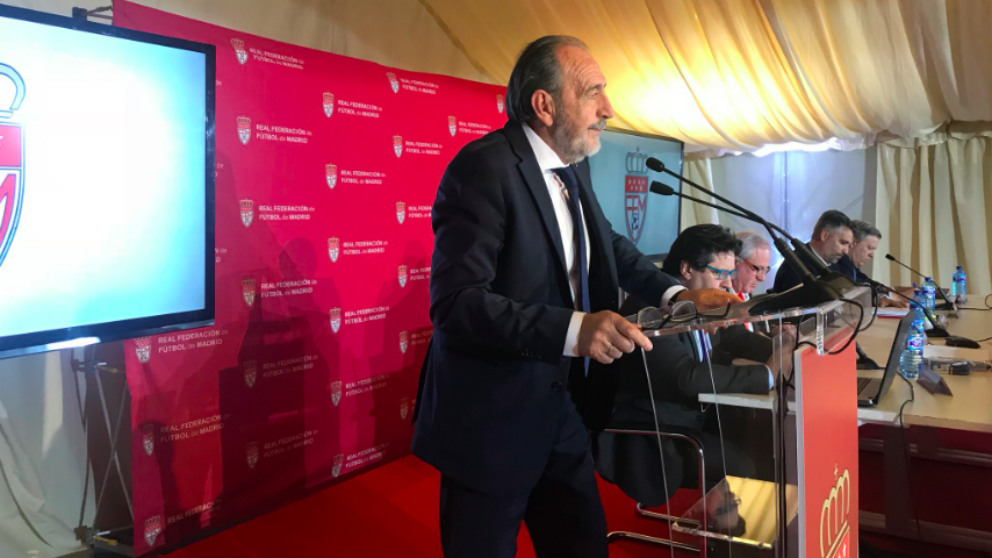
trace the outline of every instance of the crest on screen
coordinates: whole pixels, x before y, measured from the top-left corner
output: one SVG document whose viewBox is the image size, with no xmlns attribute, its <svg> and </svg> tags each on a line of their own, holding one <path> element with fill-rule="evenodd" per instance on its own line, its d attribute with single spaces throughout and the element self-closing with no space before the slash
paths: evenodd
<svg viewBox="0 0 992 558">
<path fill-rule="evenodd" d="M 647 154 L 639 152 L 639 148 L 634 152 L 628 152 L 626 158 L 625 193 L 625 215 L 626 227 L 629 239 L 636 244 L 639 240 L 644 229 L 646 216 L 648 189 L 647 168 L 646 164 Z"/>
<path fill-rule="evenodd" d="M 0 128 L 0 266 L 8 254 L 18 228 L 24 192 L 24 147 L 22 126 L 11 120 L 23 101 L 26 92 L 25 83 L 18 71 L 11 66 L 0 63 L 0 82 L 5 78 L 14 84 L 14 94 L 10 100 L 0 99 Z"/>
</svg>

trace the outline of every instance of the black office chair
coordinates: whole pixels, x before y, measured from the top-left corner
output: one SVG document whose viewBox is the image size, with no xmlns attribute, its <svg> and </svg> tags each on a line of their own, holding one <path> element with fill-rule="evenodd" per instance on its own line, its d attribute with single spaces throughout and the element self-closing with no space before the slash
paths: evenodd
<svg viewBox="0 0 992 558">
<path fill-rule="evenodd" d="M 705 460 L 702 443 L 694 431 L 690 429 L 667 425 L 661 425 L 660 430 L 656 431 L 653 427 L 646 427 L 641 423 L 614 422 L 608 425 L 601 433 L 647 436 L 655 438 L 659 435 L 664 438 L 683 441 L 691 446 L 698 457 L 697 463 L 700 497 L 705 496 Z M 696 546 L 681 542 L 626 530 L 620 530 L 607 533 L 608 542 L 625 539 L 661 546 L 667 546 L 700 553 L 702 557 L 706 557 L 706 545 Z M 645 508 L 639 501 L 636 505 L 636 513 L 642 517 L 669 522 L 679 521 L 679 517 L 653 511 Z M 705 531 L 706 527 L 705 522 L 701 527 Z M 681 521 L 686 524 L 686 519 Z"/>
</svg>

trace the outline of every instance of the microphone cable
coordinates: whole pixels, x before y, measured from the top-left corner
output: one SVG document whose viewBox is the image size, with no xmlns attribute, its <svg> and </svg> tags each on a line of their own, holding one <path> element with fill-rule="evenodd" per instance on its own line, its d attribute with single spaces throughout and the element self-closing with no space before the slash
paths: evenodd
<svg viewBox="0 0 992 558">
<path fill-rule="evenodd" d="M 656 438 L 662 472 L 662 477 L 663 489 L 665 496 L 665 519 L 668 527 L 670 539 L 674 537 L 672 527 L 670 501 L 671 497 L 668 490 L 667 474 L 664 455 L 662 438 L 660 430 L 660 419 L 655 400 L 646 354 L 645 348 L 640 348 L 644 370 L 648 388 L 648 393 L 651 404 L 654 422 Z M 674 545 L 668 545 L 670 550 L 670 557 L 674 558 Z M 705 494 L 703 494 L 704 510 L 705 517 Z M 705 487 L 705 482 L 701 485 Z"/>
</svg>

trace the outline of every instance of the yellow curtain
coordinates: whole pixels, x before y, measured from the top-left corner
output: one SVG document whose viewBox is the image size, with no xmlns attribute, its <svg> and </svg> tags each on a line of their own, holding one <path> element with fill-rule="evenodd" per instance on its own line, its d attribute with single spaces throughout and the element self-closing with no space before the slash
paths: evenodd
<svg viewBox="0 0 992 558">
<path fill-rule="evenodd" d="M 931 135 L 914 140 L 896 139 L 879 143 L 877 197 L 875 224 L 888 240 L 889 251 L 898 259 L 925 273 L 932 273 L 940 285 L 949 289 L 955 265 L 962 265 L 968 274 L 968 290 L 973 293 L 991 293 L 992 285 L 989 246 L 992 235 L 992 126 L 987 123 L 971 123 L 948 126 Z M 910 272 L 876 256 L 874 266 L 875 278 L 883 282 L 906 285 L 920 280 Z M 981 300 L 969 303 L 981 305 Z"/>
<path fill-rule="evenodd" d="M 992 2 L 960 0 L 508 0 L 475 2 L 459 0 L 422 0 L 476 65 L 500 84 L 506 82 L 517 54 L 528 41 L 551 32 L 582 37 L 602 65 L 617 114 L 614 126 L 674 137 L 691 144 L 742 151 L 790 141 L 813 143 L 835 138 L 853 140 L 884 131 L 900 137 L 922 137 L 949 120 L 992 120 L 992 33 L 987 32 L 992 16 Z"/>
</svg>

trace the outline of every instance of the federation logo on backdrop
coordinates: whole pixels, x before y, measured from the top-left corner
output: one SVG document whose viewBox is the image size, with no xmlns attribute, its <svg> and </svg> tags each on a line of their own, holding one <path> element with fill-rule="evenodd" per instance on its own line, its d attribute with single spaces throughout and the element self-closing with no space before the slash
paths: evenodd
<svg viewBox="0 0 992 558">
<path fill-rule="evenodd" d="M 636 152 L 628 152 L 626 158 L 625 193 L 625 218 L 627 233 L 630 240 L 636 244 L 639 240 L 644 229 L 646 215 L 648 192 L 648 185 L 646 161 L 648 156 L 637 148 Z"/>
<path fill-rule="evenodd" d="M 409 405 L 410 403 L 409 398 L 401 398 L 399 408 L 400 416 L 402 420 L 406 420 L 409 413 Z"/>
<path fill-rule="evenodd" d="M 325 164 L 325 175 L 327 184 L 330 189 L 334 189 L 336 185 L 337 179 L 337 168 L 335 164 Z"/>
<path fill-rule="evenodd" d="M 238 38 L 232 38 L 230 42 L 235 52 L 239 64 L 243 65 L 247 62 L 248 58 L 248 53 L 245 48 L 245 44 L 243 40 Z"/>
<path fill-rule="evenodd" d="M 455 116 L 450 116 L 449 114 L 448 119 L 448 126 L 449 132 L 451 136 L 455 136 L 457 131 L 457 120 Z"/>
<path fill-rule="evenodd" d="M 336 454 L 332 459 L 332 476 L 336 478 L 340 475 L 343 466 L 344 458 L 343 454 Z"/>
<path fill-rule="evenodd" d="M 247 145 L 247 144 L 251 138 L 251 118 L 246 116 L 239 116 L 237 119 L 237 126 L 238 138 L 243 145 Z"/>
<path fill-rule="evenodd" d="M 323 110 L 326 117 L 331 117 L 333 113 L 334 109 L 334 95 L 329 92 L 323 92 Z"/>
<path fill-rule="evenodd" d="M 405 204 L 402 200 L 396 203 L 396 216 L 399 224 L 403 224 L 406 215 Z"/>
<path fill-rule="evenodd" d="M 254 205 L 253 200 L 247 199 L 239 201 L 241 221 L 246 228 L 250 226 L 253 220 L 253 209 Z"/>
<path fill-rule="evenodd" d="M 255 384 L 257 377 L 257 361 L 253 360 L 249 360 L 242 363 L 243 375 L 245 384 L 248 388 L 252 388 Z"/>
<path fill-rule="evenodd" d="M 140 363 L 145 363 L 149 362 L 151 354 L 151 341 L 150 337 L 143 337 L 134 339 L 136 357 Z"/>
<path fill-rule="evenodd" d="M 330 259 L 332 263 L 337 261 L 340 254 L 340 250 L 339 246 L 340 242 L 338 237 L 332 237 L 328 239 L 328 254 Z"/>
<path fill-rule="evenodd" d="M 398 159 L 402 154 L 403 148 L 403 141 L 401 135 L 394 135 L 393 139 L 394 153 Z"/>
<path fill-rule="evenodd" d="M 245 445 L 246 457 L 246 462 L 249 468 L 250 469 L 254 468 L 258 462 L 259 458 L 259 450 L 257 442 L 251 442 Z"/>
<path fill-rule="evenodd" d="M 499 113 L 502 114 L 504 110 L 504 97 L 501 93 L 496 95 L 496 100 L 497 108 Z"/>
<path fill-rule="evenodd" d="M 408 267 L 405 265 L 399 265 L 398 268 L 398 280 L 400 287 L 405 287 L 407 283 L 408 275 Z"/>
<path fill-rule="evenodd" d="M 390 86 L 394 94 L 399 92 L 399 82 L 395 73 L 393 72 L 387 72 L 386 74 L 388 81 L 389 79 Z"/>
<path fill-rule="evenodd" d="M 24 143 L 22 126 L 10 120 L 21 105 L 25 96 L 26 88 L 22 77 L 13 67 L 0 63 L 0 82 L 5 77 L 14 84 L 14 94 L 8 105 L 0 107 L 0 265 L 2 265 L 9 251 L 18 227 L 24 193 Z"/>
<path fill-rule="evenodd" d="M 338 332 L 341 326 L 341 308 L 333 308 L 329 311 L 330 321 L 330 325 L 333 332 L 336 333 Z"/>
<path fill-rule="evenodd" d="M 163 524 L 162 515 L 155 515 L 145 520 L 144 525 L 144 539 L 149 547 L 154 546 L 158 536 L 162 532 Z"/>
<path fill-rule="evenodd" d="M 154 451 L 154 424 L 147 424 L 141 427 L 142 435 L 142 446 L 147 456 L 151 456 Z"/>
<path fill-rule="evenodd" d="M 242 281 L 242 291 L 243 301 L 245 302 L 246 306 L 250 308 L 253 304 L 255 300 L 256 290 L 256 280 L 253 278 L 244 278 Z"/>
<path fill-rule="evenodd" d="M 409 335 L 407 331 L 401 331 L 399 334 L 399 346 L 401 353 L 405 354 L 407 352 L 409 345 Z"/>
<path fill-rule="evenodd" d="M 342 381 L 336 380 L 331 382 L 331 386 L 330 387 L 332 404 L 336 407 L 338 406 L 341 400 L 342 394 Z"/>
</svg>

